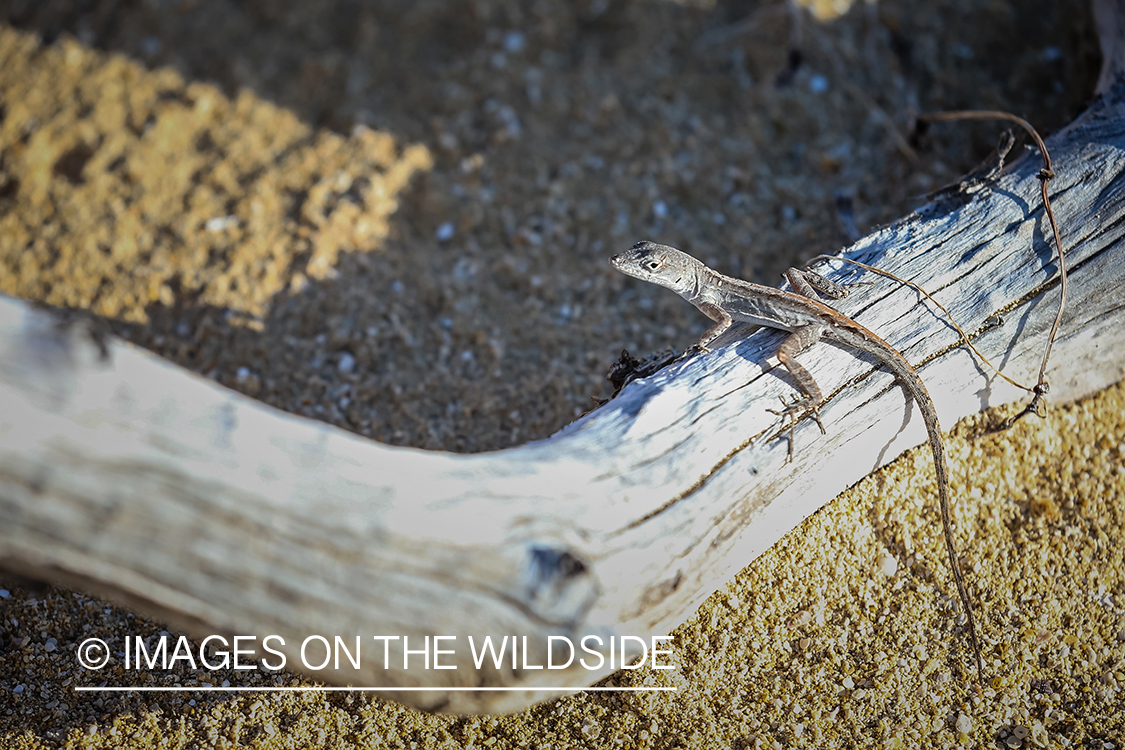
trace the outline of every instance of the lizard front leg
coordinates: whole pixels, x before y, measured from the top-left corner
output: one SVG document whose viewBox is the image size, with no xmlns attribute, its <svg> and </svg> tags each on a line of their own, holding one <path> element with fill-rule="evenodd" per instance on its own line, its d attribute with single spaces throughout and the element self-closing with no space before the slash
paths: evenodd
<svg viewBox="0 0 1125 750">
<path fill-rule="evenodd" d="M 715 322 L 703 335 L 695 345 L 698 350 L 706 353 L 711 351 L 708 345 L 731 326 L 733 319 L 726 311 L 715 305 L 704 302 L 693 302 L 697 308 Z"/>
</svg>

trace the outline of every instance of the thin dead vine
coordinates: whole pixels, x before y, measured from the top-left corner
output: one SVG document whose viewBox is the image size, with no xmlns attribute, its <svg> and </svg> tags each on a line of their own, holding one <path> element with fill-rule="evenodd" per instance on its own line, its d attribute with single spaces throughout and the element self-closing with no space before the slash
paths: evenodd
<svg viewBox="0 0 1125 750">
<path fill-rule="evenodd" d="M 1033 394 L 1031 401 L 1017 414 L 1005 421 L 1003 428 L 1007 429 L 1024 416 L 1033 412 L 1042 417 L 1046 415 L 1044 399 L 1050 389 L 1045 373 L 1065 308 L 1067 293 L 1067 274 L 1063 246 L 1048 194 L 1048 184 L 1055 175 L 1047 147 L 1035 128 L 1024 119 L 1006 112 L 966 110 L 928 114 L 917 116 L 918 123 L 939 122 L 961 120 L 982 120 L 1001 119 L 1018 124 L 1027 131 L 1034 140 L 1044 162 L 1044 167 L 1038 174 L 1045 211 L 1051 226 L 1059 259 L 1061 295 L 1058 310 L 1048 337 L 1040 367 L 1036 386 L 1026 386 L 1015 381 L 990 362 L 973 344 L 969 337 L 945 307 L 917 283 L 901 278 L 892 273 L 846 257 L 830 255 L 820 255 L 813 258 L 808 265 L 824 261 L 844 261 L 911 287 L 922 294 L 940 309 L 968 347 L 979 359 L 999 376 L 1012 385 Z"/>
<path fill-rule="evenodd" d="M 1036 385 L 1031 390 L 1034 394 L 1030 402 L 1017 414 L 1005 422 L 1005 430 L 1026 415 L 1033 412 L 1041 417 L 1045 416 L 1044 399 L 1050 388 L 1045 376 L 1050 356 L 1064 313 L 1067 296 L 1067 273 L 1064 250 L 1057 224 L 1049 199 L 1048 186 L 1054 174 L 1048 149 L 1035 128 L 1027 120 L 1007 112 L 987 110 L 963 110 L 920 115 L 917 119 L 918 123 L 943 122 L 962 120 L 1003 120 L 1017 124 L 1030 134 L 1036 145 L 1045 164 L 1038 174 L 1045 211 L 1051 226 L 1059 259 L 1061 293 L 1057 312 L 1045 347 Z M 1012 381 L 981 357 L 991 368 L 1007 380 Z"/>
</svg>

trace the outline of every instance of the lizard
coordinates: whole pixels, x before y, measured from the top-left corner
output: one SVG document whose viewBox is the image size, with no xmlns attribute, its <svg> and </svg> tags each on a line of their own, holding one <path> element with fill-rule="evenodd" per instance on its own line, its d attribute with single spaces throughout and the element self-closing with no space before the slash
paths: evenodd
<svg viewBox="0 0 1125 750">
<path fill-rule="evenodd" d="M 902 354 L 872 331 L 815 298 L 817 293 L 837 299 L 847 296 L 847 288 L 814 272 L 791 268 L 784 274 L 794 290 L 790 292 L 722 275 L 693 257 L 673 247 L 645 241 L 609 259 L 612 266 L 626 275 L 668 288 L 695 306 L 714 322 L 695 345 L 696 349 L 709 353 L 709 345 L 736 320 L 791 332 L 775 353 L 779 361 L 786 367 L 804 395 L 781 412 L 796 422 L 795 414 L 812 415 L 823 430 L 818 410 L 825 399 L 814 377 L 797 360 L 798 355 L 824 337 L 872 355 L 889 368 L 918 406 L 923 418 L 933 455 L 945 543 L 957 591 L 967 619 L 969 640 L 974 654 L 978 675 L 983 683 L 983 669 L 972 606 L 954 546 L 950 507 L 950 484 L 946 449 L 934 404 L 920 376 Z"/>
</svg>

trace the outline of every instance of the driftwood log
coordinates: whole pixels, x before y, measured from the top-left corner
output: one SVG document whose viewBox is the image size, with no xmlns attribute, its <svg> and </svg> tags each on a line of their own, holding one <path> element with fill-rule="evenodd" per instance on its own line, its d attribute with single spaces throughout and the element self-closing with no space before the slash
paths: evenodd
<svg viewBox="0 0 1125 750">
<path fill-rule="evenodd" d="M 536 670 L 506 663 L 474 669 L 466 637 L 527 636 L 529 664 L 545 664 L 548 636 L 665 636 L 721 584 L 839 492 L 925 437 L 920 416 L 890 375 L 865 355 L 821 343 L 804 360 L 831 399 L 822 410 L 827 436 L 809 422 L 797 427 L 794 459 L 788 463 L 775 408 L 795 387 L 772 356 L 782 334 L 734 329 L 716 342 L 714 354 L 689 357 L 625 389 L 619 397 L 547 440 L 490 454 L 458 455 L 383 446 L 332 427 L 271 409 L 118 340 L 96 341 L 79 325 L 60 325 L 54 314 L 17 299 L 0 298 L 0 567 L 104 595 L 194 635 L 281 635 L 292 666 L 303 639 L 311 634 L 365 638 L 363 665 L 308 673 L 331 683 L 394 687 L 510 687 L 519 692 L 385 692 L 388 697 L 423 709 L 470 713 L 514 710 L 559 694 L 535 688 L 590 685 L 611 670 Z M 1057 260 L 1038 189 L 1039 156 L 1031 152 L 993 183 L 933 205 L 856 243 L 846 254 L 920 283 L 946 305 L 986 355 L 1018 381 L 1033 383 L 1059 297 Z M 1100 99 L 1081 118 L 1048 140 L 1058 177 L 1050 186 L 1071 273 L 1068 305 L 1048 375 L 1055 404 L 1081 397 L 1125 377 L 1125 102 L 1125 83 L 1112 76 L 1122 51 L 1110 41 Z M 1027 398 L 980 365 L 941 317 L 909 287 L 874 278 L 837 307 L 892 342 L 919 368 L 946 426 L 987 407 Z M 453 635 L 442 662 L 458 669 L 424 669 L 419 655 L 403 670 L 401 640 L 389 642 L 390 668 L 384 669 L 381 637 L 398 635 L 419 650 L 425 636 Z"/>
</svg>

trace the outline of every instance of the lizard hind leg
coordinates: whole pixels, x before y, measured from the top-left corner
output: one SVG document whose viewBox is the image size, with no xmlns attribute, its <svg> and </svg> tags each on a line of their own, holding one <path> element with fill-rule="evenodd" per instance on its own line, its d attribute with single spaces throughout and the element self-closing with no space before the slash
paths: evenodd
<svg viewBox="0 0 1125 750">
<path fill-rule="evenodd" d="M 778 349 L 776 355 L 781 364 L 785 366 L 804 395 L 787 404 L 783 398 L 784 410 L 775 413 L 788 419 L 789 443 L 789 455 L 791 459 L 793 446 L 793 435 L 796 423 L 807 416 L 813 416 L 823 434 L 827 433 L 819 414 L 819 408 L 824 399 L 820 387 L 806 368 L 797 361 L 797 356 L 820 339 L 824 331 L 823 325 L 809 324 L 796 329 L 785 340 Z"/>
<path fill-rule="evenodd" d="M 791 268 L 784 275 L 796 293 L 811 299 L 817 299 L 817 295 L 832 299 L 841 299 L 849 295 L 849 287 L 829 279 L 814 271 L 802 269 Z"/>
</svg>

